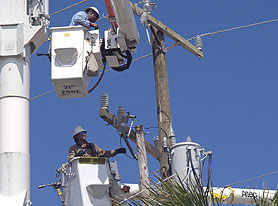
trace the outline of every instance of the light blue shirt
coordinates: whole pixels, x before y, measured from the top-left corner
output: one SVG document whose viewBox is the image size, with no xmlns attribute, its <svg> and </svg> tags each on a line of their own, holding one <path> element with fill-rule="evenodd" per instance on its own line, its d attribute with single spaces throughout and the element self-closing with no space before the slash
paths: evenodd
<svg viewBox="0 0 278 206">
<path fill-rule="evenodd" d="M 77 26 L 81 25 L 85 27 L 90 28 L 90 23 L 92 23 L 88 20 L 88 16 L 87 13 L 83 11 L 78 11 L 80 12 L 75 13 L 72 18 L 69 26 Z"/>
</svg>

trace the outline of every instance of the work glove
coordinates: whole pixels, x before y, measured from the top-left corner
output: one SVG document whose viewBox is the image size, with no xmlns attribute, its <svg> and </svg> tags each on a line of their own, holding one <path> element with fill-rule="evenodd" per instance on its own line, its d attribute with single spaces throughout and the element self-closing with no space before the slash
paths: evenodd
<svg viewBox="0 0 278 206">
<path fill-rule="evenodd" d="M 95 29 L 99 29 L 99 28 L 98 24 L 94 23 L 90 23 L 90 27 L 94 27 Z"/>
<path fill-rule="evenodd" d="M 126 149 L 124 148 L 118 148 L 120 149 L 116 149 L 117 154 L 121 153 L 125 154 L 126 153 Z"/>
</svg>

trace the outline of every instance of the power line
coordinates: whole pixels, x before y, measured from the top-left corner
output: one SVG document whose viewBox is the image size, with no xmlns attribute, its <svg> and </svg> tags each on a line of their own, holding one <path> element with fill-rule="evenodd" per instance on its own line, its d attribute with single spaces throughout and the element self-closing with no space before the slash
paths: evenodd
<svg viewBox="0 0 278 206">
<path fill-rule="evenodd" d="M 42 94 L 31 98 L 30 100 L 34 100 L 35 99 L 41 97 L 50 93 L 55 92 L 55 90 L 51 90 Z"/>
<path fill-rule="evenodd" d="M 187 41 L 194 40 L 197 36 L 201 37 L 208 36 L 210 35 L 211 36 L 215 34 L 224 33 L 222 32 L 232 31 L 245 28 L 251 27 L 264 24 L 273 22 L 278 21 L 278 19 L 273 19 L 271 20 L 266 21 L 250 24 L 246 25 L 237 27 L 235 27 L 228 29 L 221 30 L 209 33 L 205 33 L 200 35 L 194 36 L 196 37 L 192 37 L 186 40 L 189 40 Z"/>
<path fill-rule="evenodd" d="M 55 90 L 51 90 L 49 91 L 44 93 L 31 98 L 30 100 L 33 100 L 40 97 L 44 96 L 53 92 L 55 92 Z M 152 55 L 152 53 L 145 55 L 134 60 L 131 62 L 135 62 L 139 60 L 143 59 Z M 112 70 L 113 69 L 109 69 L 105 71 L 105 73 Z M 101 70 L 100 73 L 102 72 Z"/>
<path fill-rule="evenodd" d="M 148 57 L 154 54 L 152 53 L 148 53 L 150 54 L 147 54 L 136 59 L 132 60 L 132 63 L 143 59 Z M 172 45 L 164 49 L 164 52 L 167 52 L 174 47 L 180 44 L 177 42 Z M 104 72 L 106 72 L 110 71 L 113 69 L 109 69 Z"/>
<path fill-rule="evenodd" d="M 145 55 L 134 60 L 131 62 L 135 62 L 139 60 L 143 59 L 152 55 L 154 53 L 150 53 L 146 55 Z"/>
<path fill-rule="evenodd" d="M 216 31 L 214 32 L 206 33 L 192 37 L 186 40 L 189 40 L 187 41 L 194 40 L 197 36 L 201 37 L 208 36 L 210 35 L 211 36 L 215 34 L 224 33 L 222 32 L 232 31 L 236 30 L 250 27 L 264 24 L 273 22 L 278 21 L 278 19 L 274 19 L 266 21 L 250 24 L 246 25 L 237 27 L 233 27 L 233 28 Z M 70 8 L 89 0 L 84 0 L 77 3 L 63 9 L 53 13 L 49 16 L 56 14 Z M 154 53 L 150 53 L 146 55 L 145 55 L 134 60 L 131 62 L 135 62 L 139 60 L 143 59 L 152 55 Z M 48 94 L 53 92 L 56 90 L 51 90 L 51 91 L 44 93 L 40 95 L 36 96 L 30 99 L 32 100 Z M 178 45 L 176 42 L 175 44 L 165 49 L 165 51 L 167 51 L 177 45 Z M 108 17 L 108 15 L 106 15 L 99 19 L 100 20 L 104 19 Z M 113 69 L 109 69 L 104 72 L 112 71 L 111 70 Z"/>
<path fill-rule="evenodd" d="M 87 1 L 89 0 L 83 0 L 70 6 L 64 8 L 49 15 L 50 16 L 57 14 L 71 8 Z M 95 21 L 98 21 L 108 18 L 108 15 L 104 15 L 106 16 L 103 16 L 100 18 Z"/>
<path fill-rule="evenodd" d="M 278 171 L 276 171 L 262 175 L 251 178 L 244 180 L 233 183 L 228 185 L 229 186 L 234 185 L 245 182 L 257 179 L 268 176 L 275 174 L 278 174 Z"/>
<path fill-rule="evenodd" d="M 89 0 L 83 0 L 70 6 L 66 7 L 65 8 L 51 14 L 49 15 L 51 16 L 59 13 L 66 10 L 78 5 L 87 1 Z"/>
<path fill-rule="evenodd" d="M 143 59 L 152 55 L 154 53 L 150 53 L 148 54 L 143 56 L 136 59 L 132 60 L 132 62 L 135 62 L 139 60 Z M 104 72 L 112 71 L 114 69 L 109 69 Z"/>
<path fill-rule="evenodd" d="M 95 21 L 98 21 L 108 18 L 108 15 L 104 15 L 106 16 L 103 16 L 100 18 Z"/>
</svg>

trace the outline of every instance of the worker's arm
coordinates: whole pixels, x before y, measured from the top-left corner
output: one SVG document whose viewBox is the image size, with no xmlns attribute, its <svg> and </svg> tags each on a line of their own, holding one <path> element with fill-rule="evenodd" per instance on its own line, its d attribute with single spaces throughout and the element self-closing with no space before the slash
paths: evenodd
<svg viewBox="0 0 278 206">
<path fill-rule="evenodd" d="M 86 13 L 82 11 L 78 12 L 73 16 L 70 26 L 75 26 L 80 25 L 85 27 L 90 28 L 90 23 L 91 23 L 88 19 L 88 17 Z"/>
<path fill-rule="evenodd" d="M 113 157 L 117 154 L 116 150 L 113 150 L 107 151 L 100 148 L 95 144 L 91 143 L 92 144 L 92 148 L 93 146 L 98 157 L 104 157 L 108 158 Z"/>
<path fill-rule="evenodd" d="M 75 150 L 73 145 L 72 147 L 70 147 L 68 154 L 68 161 L 75 157 Z"/>
</svg>

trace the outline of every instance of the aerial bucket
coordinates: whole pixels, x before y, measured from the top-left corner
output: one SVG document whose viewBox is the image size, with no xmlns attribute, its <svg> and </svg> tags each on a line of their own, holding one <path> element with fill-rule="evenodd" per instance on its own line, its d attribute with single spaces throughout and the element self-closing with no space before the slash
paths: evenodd
<svg viewBox="0 0 278 206">
<path fill-rule="evenodd" d="M 88 85 L 92 76 L 97 76 L 99 69 L 103 69 L 102 57 L 101 54 L 100 47 L 99 30 L 89 31 L 86 27 L 80 26 L 72 26 L 68 27 L 56 27 L 50 29 L 51 37 L 51 78 L 57 94 L 58 98 L 71 98 L 88 97 Z"/>
</svg>

